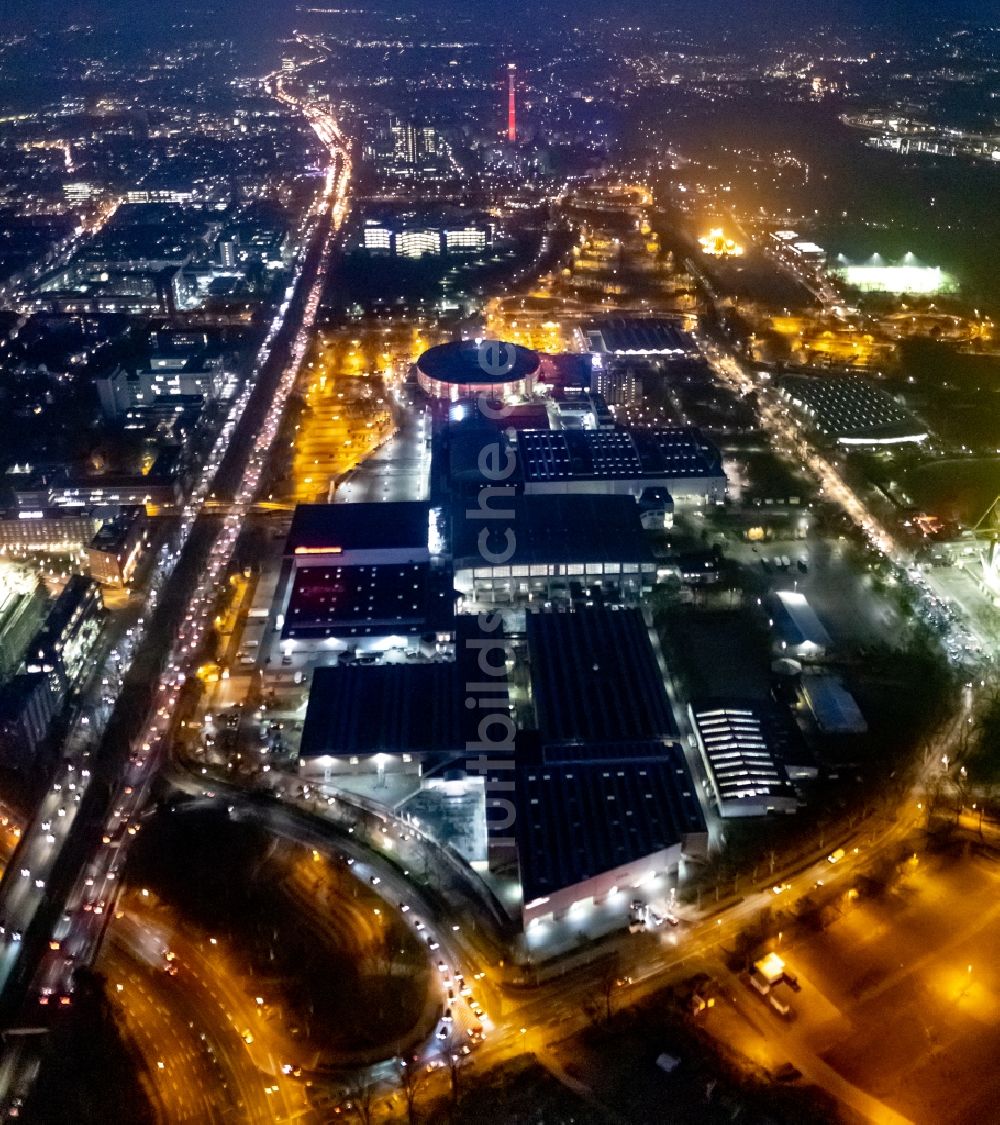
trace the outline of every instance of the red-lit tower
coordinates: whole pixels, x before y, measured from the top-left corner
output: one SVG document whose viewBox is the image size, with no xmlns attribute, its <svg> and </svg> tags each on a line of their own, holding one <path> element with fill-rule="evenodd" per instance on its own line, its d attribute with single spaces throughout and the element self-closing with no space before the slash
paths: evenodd
<svg viewBox="0 0 1000 1125">
<path fill-rule="evenodd" d="M 508 108 L 507 141 L 514 144 L 517 138 L 516 127 L 516 64 L 510 62 L 507 67 L 508 73 Z"/>
</svg>

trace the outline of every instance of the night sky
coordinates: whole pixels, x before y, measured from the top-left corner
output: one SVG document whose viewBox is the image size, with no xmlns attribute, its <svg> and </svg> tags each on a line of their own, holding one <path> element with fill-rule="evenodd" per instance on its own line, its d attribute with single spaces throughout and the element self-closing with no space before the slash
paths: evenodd
<svg viewBox="0 0 1000 1125">
<path fill-rule="evenodd" d="M 510 12 L 538 13 L 540 7 L 552 14 L 584 19 L 615 14 L 624 22 L 646 23 L 659 27 L 674 25 L 709 31 L 740 30 L 743 34 L 760 32 L 770 37 L 785 28 L 834 23 L 874 23 L 908 34 L 926 37 L 928 25 L 938 19 L 971 19 L 981 24 L 1000 17 L 1000 0 L 907 0 L 884 3 L 874 0 L 709 0 L 620 0 L 612 5 L 605 0 L 546 0 L 511 0 L 503 5 L 493 0 L 467 0 L 440 2 L 429 0 L 382 0 L 378 3 L 362 5 L 366 10 L 391 14 L 425 11 L 444 20 L 450 11 L 459 17 L 473 16 L 495 31 L 510 30 Z M 52 0 L 42 5 L 35 0 L 2 0 L 3 21 L 19 29 L 63 27 L 72 22 L 113 23 L 136 38 L 155 37 L 176 22 L 189 21 L 220 29 L 227 26 L 244 37 L 263 36 L 277 29 L 292 26 L 301 15 L 296 0 L 219 0 L 203 4 L 158 3 L 153 0 Z"/>
</svg>

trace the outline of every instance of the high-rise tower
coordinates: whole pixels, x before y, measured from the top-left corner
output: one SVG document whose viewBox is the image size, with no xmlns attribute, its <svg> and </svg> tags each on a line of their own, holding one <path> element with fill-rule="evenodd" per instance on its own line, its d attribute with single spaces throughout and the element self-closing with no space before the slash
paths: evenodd
<svg viewBox="0 0 1000 1125">
<path fill-rule="evenodd" d="M 517 138 L 516 125 L 516 64 L 510 62 L 507 67 L 508 73 L 508 106 L 507 141 L 514 144 Z"/>
</svg>

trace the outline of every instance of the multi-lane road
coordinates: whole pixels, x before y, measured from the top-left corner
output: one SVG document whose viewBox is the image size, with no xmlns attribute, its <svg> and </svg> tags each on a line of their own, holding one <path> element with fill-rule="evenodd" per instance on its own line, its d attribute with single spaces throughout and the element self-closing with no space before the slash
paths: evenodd
<svg viewBox="0 0 1000 1125">
<path fill-rule="evenodd" d="M 351 164 L 348 146 L 331 111 L 302 101 L 286 89 L 287 77 L 274 75 L 264 85 L 283 105 L 304 115 L 329 155 L 324 183 L 299 232 L 300 250 L 286 297 L 270 325 L 248 383 L 234 401 L 183 509 L 176 539 L 161 561 L 165 580 L 175 569 L 167 635 L 146 637 L 141 627 L 134 643 L 145 641 L 156 655 L 143 666 L 153 676 L 147 690 L 127 697 L 130 707 L 139 699 L 148 704 L 137 730 L 121 723 L 115 732 L 129 731 L 127 754 L 120 745 L 103 747 L 102 769 L 82 765 L 73 752 L 67 756 L 37 816 L 29 827 L 0 890 L 0 917 L 7 933 L 0 954 L 0 997 L 17 1022 L 30 1022 L 33 1004 L 70 1004 L 73 968 L 93 962 L 116 896 L 118 871 L 157 772 L 165 760 L 177 706 L 211 622 L 213 608 L 248 510 L 257 496 L 269 455 L 310 340 L 333 246 L 348 209 Z M 10 1112 L 24 1095 L 25 1079 L 36 1069 L 29 1050 L 0 1090 L 0 1110 Z M 231 505 L 223 517 L 202 511 L 217 496 L 225 496 Z M 142 623 L 147 629 L 161 583 L 152 582 L 148 590 L 149 609 Z M 193 551 L 201 553 L 195 568 L 176 565 Z M 76 827 L 78 808 L 88 813 Z M 68 888 L 64 911 L 59 901 Z"/>
</svg>

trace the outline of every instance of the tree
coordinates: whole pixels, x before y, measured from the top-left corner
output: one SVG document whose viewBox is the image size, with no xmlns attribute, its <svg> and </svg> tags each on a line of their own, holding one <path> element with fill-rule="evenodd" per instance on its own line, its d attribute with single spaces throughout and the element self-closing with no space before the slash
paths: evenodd
<svg viewBox="0 0 1000 1125">
<path fill-rule="evenodd" d="M 375 1118 L 376 1087 L 374 1083 L 360 1076 L 351 1082 L 347 1088 L 348 1097 L 347 1102 L 348 1107 L 355 1118 L 362 1125 L 373 1125 Z"/>
<path fill-rule="evenodd" d="M 619 971 L 620 961 L 619 954 L 615 952 L 604 962 L 599 979 L 599 985 L 605 1024 L 610 1024 L 614 1014 L 614 998 L 615 990 L 619 987 L 620 975 Z"/>
<path fill-rule="evenodd" d="M 451 1100 L 453 1105 L 457 1105 L 460 1094 L 461 1071 L 468 1056 L 463 1051 L 463 1047 L 467 1046 L 466 1042 L 452 1030 L 446 1039 L 442 1041 L 441 1050 L 441 1057 L 448 1068 Z"/>
<path fill-rule="evenodd" d="M 412 1056 L 408 1059 L 399 1057 L 399 1084 L 405 1101 L 408 1125 L 417 1125 L 418 1120 L 417 1107 L 417 1099 L 426 1082 L 427 1072 L 416 1056 Z"/>
</svg>

